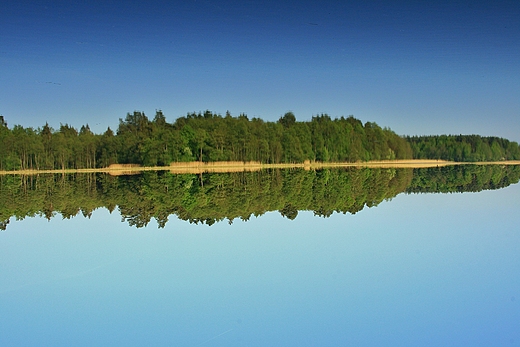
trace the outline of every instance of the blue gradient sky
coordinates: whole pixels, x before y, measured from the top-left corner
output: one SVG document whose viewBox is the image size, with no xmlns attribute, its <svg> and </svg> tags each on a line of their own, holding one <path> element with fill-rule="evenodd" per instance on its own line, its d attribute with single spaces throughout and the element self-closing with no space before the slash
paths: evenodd
<svg viewBox="0 0 520 347">
<path fill-rule="evenodd" d="M 152 118 L 156 109 L 162 109 L 169 122 L 192 111 L 210 110 L 224 114 L 228 109 L 234 116 L 242 112 L 268 120 L 275 120 L 291 109 L 299 120 L 306 120 L 323 111 L 334 117 L 353 115 L 363 121 L 374 121 L 401 134 L 475 133 L 500 136 L 520 142 L 520 1 L 302 1 L 298 2 L 262 1 L 112 1 L 7 1 L 3 2 L 0 11 L 0 112 L 10 125 L 41 126 L 47 121 L 55 128 L 64 122 L 79 127 L 87 122 L 97 134 L 109 127 L 117 127 L 118 119 L 135 110 L 141 110 Z"/>
</svg>

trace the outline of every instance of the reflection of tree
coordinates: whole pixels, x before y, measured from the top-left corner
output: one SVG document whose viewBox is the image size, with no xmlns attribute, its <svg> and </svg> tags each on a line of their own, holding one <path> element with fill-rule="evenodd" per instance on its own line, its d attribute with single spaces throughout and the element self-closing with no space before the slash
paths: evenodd
<svg viewBox="0 0 520 347">
<path fill-rule="evenodd" d="M 328 217 L 334 213 L 355 213 L 366 207 L 372 207 L 403 192 L 458 192 L 500 188 L 519 182 L 520 166 L 485 166 L 465 165 L 423 169 L 377 169 L 361 168 L 310 170 L 297 169 L 193 175 L 189 174 L 175 175 L 165 172 L 146 172 L 140 175 L 114 177 L 103 174 L 86 174 L 19 176 L 0 176 L 0 229 L 5 230 L 11 217 L 19 219 L 38 215 L 50 219 L 59 214 L 63 218 L 70 218 L 79 214 L 89 217 L 96 208 L 104 207 L 111 211 L 118 207 L 123 220 L 136 227 L 144 227 L 154 218 L 160 227 L 164 227 L 172 214 L 191 223 L 201 223 L 209 225 L 225 220 L 231 222 L 236 219 L 247 220 L 254 216 L 259 216 L 269 211 L 279 211 L 281 215 L 290 219 L 296 218 L 300 210 L 313 211 L 316 216 Z"/>
<path fill-rule="evenodd" d="M 441 193 L 464 192 L 476 192 L 484 190 L 499 189 L 518 182 L 520 175 L 520 166 L 481 165 L 463 165 L 459 166 L 448 166 L 444 167 L 416 169 L 411 185 L 405 190 L 409 193 Z"/>
<path fill-rule="evenodd" d="M 4 221 L 0 221 L 0 230 L 4 230 L 5 231 L 10 221 L 9 219 L 8 219 Z"/>
<path fill-rule="evenodd" d="M 298 210 L 292 205 L 288 203 L 288 204 L 285 205 L 284 208 L 279 211 L 281 215 L 291 220 L 293 220 L 297 217 L 298 213 Z"/>
</svg>

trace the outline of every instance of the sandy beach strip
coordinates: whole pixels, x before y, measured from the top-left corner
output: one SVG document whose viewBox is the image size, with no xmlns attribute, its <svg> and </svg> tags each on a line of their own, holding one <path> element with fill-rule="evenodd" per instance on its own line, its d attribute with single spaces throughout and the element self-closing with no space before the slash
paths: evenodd
<svg viewBox="0 0 520 347">
<path fill-rule="evenodd" d="M 137 174 L 144 171 L 169 171 L 175 174 L 195 174 L 207 172 L 221 173 L 249 171 L 255 171 L 265 169 L 282 168 L 295 168 L 314 169 L 342 167 L 397 168 L 422 168 L 437 167 L 455 165 L 520 165 L 520 161 L 476 162 L 458 162 L 439 160 L 408 159 L 406 160 L 394 160 L 359 162 L 335 162 L 328 163 L 316 162 L 269 164 L 265 164 L 258 162 L 184 162 L 173 163 L 169 166 L 161 166 L 145 167 L 132 164 L 117 164 L 107 168 L 84 169 L 28 170 L 0 171 L 0 175 L 29 175 L 42 174 L 95 173 L 107 173 L 113 175 L 122 175 Z"/>
</svg>

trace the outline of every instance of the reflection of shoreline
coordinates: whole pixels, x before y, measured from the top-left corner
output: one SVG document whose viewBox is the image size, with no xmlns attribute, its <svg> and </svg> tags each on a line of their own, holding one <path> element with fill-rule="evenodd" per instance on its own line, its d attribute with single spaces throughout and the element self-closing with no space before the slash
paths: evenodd
<svg viewBox="0 0 520 347">
<path fill-rule="evenodd" d="M 307 163 L 307 168 L 287 169 L 268 169 L 251 172 L 221 173 L 196 173 L 196 170 L 226 170 L 214 163 L 207 165 L 192 163 L 191 170 L 197 174 L 170 174 L 166 171 L 150 171 L 141 175 L 113 177 L 105 173 L 49 174 L 0 176 L 0 230 L 6 230 L 11 217 L 19 219 L 38 215 L 50 219 L 60 215 L 65 219 L 81 214 L 88 218 L 96 208 L 105 207 L 111 212 L 117 209 L 121 212 L 123 220 L 136 227 L 144 227 L 155 218 L 159 228 L 164 227 L 172 214 L 191 223 L 201 223 L 209 225 L 225 220 L 231 223 L 236 218 L 247 220 L 275 210 L 288 219 L 295 219 L 299 211 L 312 211 L 317 216 L 328 217 L 335 213 L 356 213 L 367 207 L 373 207 L 402 193 L 458 193 L 500 189 L 520 182 L 520 165 L 449 165 L 421 168 L 338 167 L 317 169 Z M 142 168 L 121 167 L 118 173 L 138 173 Z M 234 170 L 246 170 L 244 162 Z M 175 167 L 184 173 L 189 168 Z M 247 170 L 254 170 L 254 165 L 250 164 Z"/>
<path fill-rule="evenodd" d="M 142 171 L 140 170 L 132 170 L 134 171 L 128 170 L 111 170 L 106 172 L 112 176 L 116 176 L 133 175 L 137 175 L 142 173 Z"/>
<path fill-rule="evenodd" d="M 256 171 L 264 169 L 273 169 L 294 168 L 315 169 L 341 167 L 361 167 L 384 168 L 422 168 L 459 165 L 520 165 L 520 161 L 476 162 L 457 162 L 438 160 L 407 159 L 409 160 L 396 160 L 380 161 L 332 163 L 312 162 L 285 164 L 264 164 L 257 162 L 197 162 L 173 163 L 169 166 L 164 166 L 144 167 L 133 164 L 116 164 L 111 167 L 106 168 L 84 169 L 27 170 L 7 171 L 0 171 L 0 175 L 31 175 L 53 173 L 108 173 L 112 175 L 125 175 L 136 174 L 146 171 L 169 171 L 174 174 L 188 174 L 208 172 L 222 173 L 231 172 Z"/>
</svg>

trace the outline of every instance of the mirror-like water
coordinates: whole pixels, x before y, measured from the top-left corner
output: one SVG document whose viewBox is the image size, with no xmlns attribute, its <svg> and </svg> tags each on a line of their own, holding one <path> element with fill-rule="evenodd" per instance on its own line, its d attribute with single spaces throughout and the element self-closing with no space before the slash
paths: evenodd
<svg viewBox="0 0 520 347">
<path fill-rule="evenodd" d="M 204 223 L 209 225 L 225 220 L 231 223 L 236 219 L 246 220 L 270 211 L 276 211 L 290 219 L 296 218 L 299 211 L 312 211 L 316 215 L 326 217 L 338 212 L 354 214 L 366 207 L 372 207 L 401 193 L 436 193 L 475 192 L 506 187 L 520 181 L 520 166 L 476 165 L 461 165 L 425 169 L 361 168 L 309 170 L 300 169 L 206 174 L 172 174 L 165 172 L 147 172 L 137 175 L 115 177 L 105 174 L 84 174 L 21 176 L 0 176 L 0 229 L 6 229 L 11 217 L 22 219 L 28 216 L 40 215 L 50 219 L 58 215 L 67 219 L 79 214 L 89 217 L 96 208 L 104 207 L 111 211 L 117 208 L 126 222 L 131 226 L 144 227 L 152 220 L 156 220 L 160 227 L 164 227 L 172 215 L 194 223 Z"/>
<path fill-rule="evenodd" d="M 264 190 L 273 205 L 247 221 L 240 220 L 242 209 L 232 216 L 227 208 L 216 220 L 232 218 L 234 223 L 221 222 L 211 225 L 186 223 L 183 213 L 170 213 L 163 229 L 156 210 L 150 210 L 147 227 L 128 228 L 129 214 L 115 205 L 142 200 L 136 207 L 159 206 L 165 196 L 176 197 L 170 187 L 158 195 L 138 177 L 117 178 L 114 182 L 124 181 L 133 200 L 123 197 L 100 203 L 99 189 L 108 186 L 97 183 L 90 194 L 73 193 L 82 200 L 67 216 L 63 205 L 48 212 L 55 216 L 47 220 L 42 208 L 18 205 L 19 216 L 36 215 L 17 221 L 9 203 L 3 200 L 2 219 L 11 218 L 0 239 L 0 346 L 38 345 L 68 346 L 116 345 L 139 346 L 338 346 L 512 346 L 520 344 L 520 251 L 519 214 L 520 188 L 512 173 L 500 175 L 497 170 L 480 176 L 467 171 L 458 172 L 458 184 L 445 175 L 426 179 L 403 171 L 392 175 L 363 172 L 361 182 L 379 182 L 391 195 L 367 187 L 362 207 L 379 205 L 375 208 L 358 208 L 355 214 L 330 213 L 328 218 L 315 217 L 318 190 L 313 189 L 309 197 L 292 194 L 297 217 L 290 221 L 282 211 L 288 200 L 269 184 Z M 190 213 L 198 211 L 206 213 L 219 189 L 212 177 L 201 180 L 195 176 L 185 191 L 200 195 Z M 360 203 L 340 206 L 332 192 L 341 188 L 335 180 L 352 182 L 352 178 L 330 171 L 326 186 L 333 185 L 321 206 L 327 211 L 338 211 Z M 457 194 L 398 194 L 404 191 L 433 191 L 478 190 L 508 186 L 503 189 Z M 281 181 L 281 190 L 291 194 L 293 187 L 304 187 L 308 173 L 291 176 L 299 182 L 288 184 Z M 59 192 L 48 181 L 37 181 L 50 193 L 41 202 L 47 202 Z M 221 176 L 221 186 L 231 192 L 239 190 L 231 187 Z M 160 175 L 157 184 L 179 179 Z M 32 182 L 26 193 L 40 191 Z M 114 206 L 112 213 L 99 206 Z M 362 195 L 351 183 L 348 188 Z M 61 190 L 61 202 L 68 195 Z"/>
</svg>

